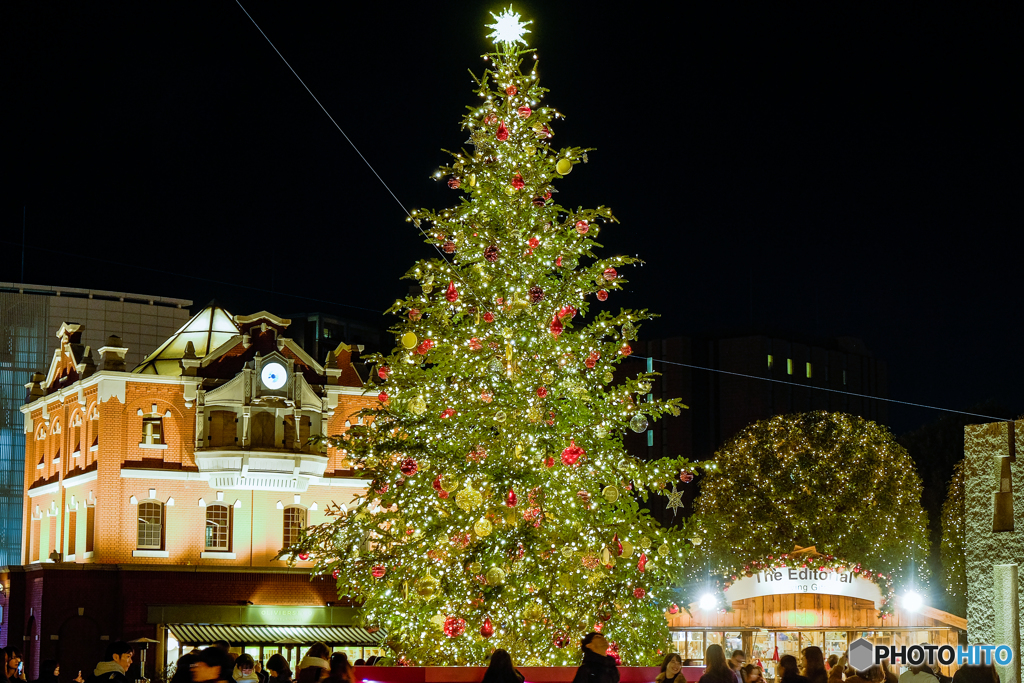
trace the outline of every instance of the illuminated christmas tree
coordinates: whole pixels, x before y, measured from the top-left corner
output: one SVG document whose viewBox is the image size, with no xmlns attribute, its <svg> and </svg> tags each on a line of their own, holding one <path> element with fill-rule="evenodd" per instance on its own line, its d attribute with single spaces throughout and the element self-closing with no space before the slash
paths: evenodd
<svg viewBox="0 0 1024 683">
<path fill-rule="evenodd" d="M 704 556 L 694 563 L 691 580 L 715 588 L 715 577 L 727 584 L 742 575 L 779 565 L 834 570 L 846 568 L 878 584 L 883 594 L 882 614 L 893 612 L 895 593 L 901 590 L 922 591 L 928 584 L 928 519 L 921 505 L 922 485 L 912 459 L 886 428 L 858 416 L 821 411 L 772 417 L 745 428 L 722 447 L 708 466 L 695 507 L 696 540 L 704 539 Z M 795 546 L 816 548 L 818 554 L 812 557 L 790 555 Z"/>
<path fill-rule="evenodd" d="M 440 256 L 416 263 L 407 274 L 420 288 L 391 308 L 403 320 L 394 330 L 400 345 L 389 355 L 370 356 L 379 404 L 342 436 L 329 439 L 369 477 L 369 492 L 327 524 L 309 529 L 301 542 L 285 554 L 312 554 L 320 572 L 336 576 L 340 593 L 362 603 L 365 625 L 382 628 L 397 658 L 413 664 L 481 664 L 495 647 L 505 648 L 520 664 L 577 664 L 580 637 L 594 629 L 604 631 L 625 663 L 648 664 L 669 642 L 664 612 L 671 606 L 670 589 L 691 549 L 685 529 L 662 529 L 641 506 L 650 492 L 669 493 L 693 479 L 681 457 L 644 463 L 626 454 L 621 437 L 627 428 L 644 433 L 650 420 L 680 410 L 679 400 L 653 401 L 650 395 L 653 372 L 615 383 L 612 370 L 628 355 L 646 311 L 593 312 L 626 282 L 618 270 L 636 261 L 629 257 L 597 258 L 597 234 L 615 220 L 608 208 L 570 210 L 553 201 L 554 185 L 587 159 L 587 149 L 551 147 L 556 110 L 543 104 L 533 51 L 525 48 L 525 25 L 511 9 L 494 18 L 495 52 L 484 56 L 489 65 L 477 82 L 479 99 L 462 121 L 474 149 L 453 153 L 453 162 L 436 176 L 460 195 L 452 209 L 413 211 L 413 221 Z"/>
</svg>

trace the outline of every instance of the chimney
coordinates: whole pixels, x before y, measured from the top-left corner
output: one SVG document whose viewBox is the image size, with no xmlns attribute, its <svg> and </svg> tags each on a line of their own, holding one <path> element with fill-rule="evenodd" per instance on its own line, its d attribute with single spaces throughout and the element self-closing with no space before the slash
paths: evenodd
<svg viewBox="0 0 1024 683">
<path fill-rule="evenodd" d="M 101 371 L 109 371 L 122 372 L 126 371 L 125 358 L 128 348 L 123 345 L 119 336 L 115 335 L 108 336 L 107 344 L 98 350 L 101 357 Z"/>
</svg>

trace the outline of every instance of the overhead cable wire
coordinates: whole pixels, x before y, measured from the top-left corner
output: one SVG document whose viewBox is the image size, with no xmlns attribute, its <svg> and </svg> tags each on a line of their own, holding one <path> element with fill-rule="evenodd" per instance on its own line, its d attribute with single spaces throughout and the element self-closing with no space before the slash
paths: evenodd
<svg viewBox="0 0 1024 683">
<path fill-rule="evenodd" d="M 422 228 L 420 220 L 414 217 L 374 168 L 329 112 L 314 94 L 283 55 L 244 7 L 239 0 L 235 1 L 265 39 L 334 125 L 357 154 L 407 215 L 415 227 L 429 240 L 431 236 Z M 461 277 L 452 262 L 448 259 L 446 254 L 436 244 L 430 243 L 445 262 L 451 267 L 455 275 L 465 287 L 469 285 Z"/>
<path fill-rule="evenodd" d="M 711 372 L 781 384 L 813 390 L 842 394 L 855 397 L 905 405 L 939 411 L 984 418 L 999 421 L 1005 421 L 1009 418 L 991 416 L 911 402 L 862 394 L 854 392 L 815 386 L 754 375 L 665 360 L 633 354 L 629 357 L 644 360 L 648 360 L 659 363 L 684 367 Z"/>
</svg>

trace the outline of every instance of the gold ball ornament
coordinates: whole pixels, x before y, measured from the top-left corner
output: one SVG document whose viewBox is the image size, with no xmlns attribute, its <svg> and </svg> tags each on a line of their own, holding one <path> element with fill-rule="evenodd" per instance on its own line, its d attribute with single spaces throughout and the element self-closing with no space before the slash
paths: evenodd
<svg viewBox="0 0 1024 683">
<path fill-rule="evenodd" d="M 644 550 L 651 548 L 652 541 L 648 536 L 642 536 L 639 542 L 639 546 Z"/>
<path fill-rule="evenodd" d="M 478 575 L 483 571 L 482 566 L 479 562 L 474 561 L 468 564 L 466 568 L 468 572 L 474 575 Z"/>
<path fill-rule="evenodd" d="M 610 372 L 606 372 L 603 376 L 604 383 L 607 384 L 611 383 L 614 379 L 614 375 Z"/>
<path fill-rule="evenodd" d="M 626 540 L 621 541 L 622 549 L 622 557 L 627 558 L 631 557 L 633 553 L 634 549 L 633 545 Z"/>
<path fill-rule="evenodd" d="M 493 526 L 491 522 L 485 518 L 480 518 L 474 525 L 474 531 L 478 537 L 485 537 L 491 534 L 493 529 Z"/>
<path fill-rule="evenodd" d="M 569 174 L 572 170 L 573 166 L 572 161 L 566 158 L 561 158 L 556 163 L 556 172 L 561 175 L 565 175 Z"/>
<path fill-rule="evenodd" d="M 442 614 L 437 614 L 429 619 L 430 622 L 435 628 L 438 632 L 443 632 L 444 625 L 446 620 L 446 616 Z"/>
<path fill-rule="evenodd" d="M 404 334 L 401 339 L 401 342 L 404 348 L 411 349 L 417 346 L 418 340 L 417 335 L 411 331 Z"/>
<path fill-rule="evenodd" d="M 524 608 L 523 616 L 526 620 L 535 621 L 539 621 L 544 618 L 544 612 L 543 608 L 539 603 L 531 602 Z"/>
<path fill-rule="evenodd" d="M 494 416 L 495 421 L 502 423 L 506 422 L 507 416 L 504 411 L 498 411 Z"/>
<path fill-rule="evenodd" d="M 560 551 L 560 552 L 565 559 L 570 559 L 574 554 L 572 549 L 568 546 L 563 546 Z"/>
<path fill-rule="evenodd" d="M 663 557 L 667 557 L 670 553 L 670 549 L 668 544 L 664 543 L 659 547 L 657 551 L 659 555 Z"/>
<path fill-rule="evenodd" d="M 618 500 L 619 494 L 617 487 L 613 485 L 609 485 L 602 490 L 602 494 L 608 503 L 614 503 Z"/>
<path fill-rule="evenodd" d="M 438 591 L 439 587 L 439 581 L 435 578 L 431 576 L 428 569 L 427 575 L 418 580 L 416 586 L 416 591 L 419 596 L 427 598 L 433 597 Z"/>
<path fill-rule="evenodd" d="M 528 411 L 528 418 L 531 423 L 536 423 L 540 421 L 541 417 L 540 412 L 536 406 L 531 406 Z"/>
<path fill-rule="evenodd" d="M 459 486 L 459 481 L 457 477 L 449 474 L 450 475 L 444 475 L 441 479 L 441 486 L 444 491 L 448 493 L 454 492 Z"/>
<path fill-rule="evenodd" d="M 414 415 L 421 416 L 425 413 L 427 408 L 425 400 L 422 396 L 415 396 L 409 403 L 409 409 Z"/>
<path fill-rule="evenodd" d="M 504 570 L 499 567 L 492 567 L 487 570 L 485 577 L 489 585 L 500 585 L 504 583 L 506 576 Z"/>
<path fill-rule="evenodd" d="M 474 510 L 482 504 L 483 500 L 482 494 L 478 491 L 472 488 L 468 483 L 456 496 L 456 503 L 458 507 L 467 512 Z"/>
<path fill-rule="evenodd" d="M 698 536 L 695 536 L 690 539 L 691 543 L 695 546 L 700 546 L 702 542 L 702 538 Z"/>
</svg>

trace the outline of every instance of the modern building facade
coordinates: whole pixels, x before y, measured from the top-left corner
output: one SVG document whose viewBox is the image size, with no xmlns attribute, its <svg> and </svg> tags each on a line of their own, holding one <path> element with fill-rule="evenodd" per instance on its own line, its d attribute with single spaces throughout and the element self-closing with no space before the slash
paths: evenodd
<svg viewBox="0 0 1024 683">
<path fill-rule="evenodd" d="M 353 625 L 354 611 L 340 601 L 330 577 L 310 577 L 311 562 L 289 563 L 277 557 L 309 525 L 328 521 L 331 507 L 348 503 L 365 489 L 342 451 L 323 448 L 309 437 L 343 433 L 376 398 L 363 397 L 363 382 L 351 360 L 356 349 L 340 343 L 319 363 L 286 335 L 290 321 L 266 312 L 237 317 L 212 304 L 195 315 L 132 369 L 125 362 L 130 350 L 113 335 L 98 349 L 99 359 L 90 360 L 84 325 L 64 323 L 58 329 L 60 345 L 46 373 L 32 376 L 23 408 L 25 445 L 22 459 L 24 536 L 19 567 L 8 567 L 0 576 L 10 602 L 0 629 L 0 641 L 25 644 L 29 676 L 35 677 L 39 660 L 56 656 L 70 672 L 92 667 L 105 639 L 153 638 L 159 643 L 149 659 L 149 676 L 180 655 L 181 648 L 225 638 L 256 654 L 316 641 L 355 648 L 375 647 L 381 638 Z"/>
<path fill-rule="evenodd" d="M 125 361 L 130 368 L 142 361 L 145 349 L 152 349 L 189 319 L 190 300 L 129 293 L 0 282 L 0 565 L 17 564 L 20 556 L 24 483 L 23 451 L 24 441 L 20 409 L 25 399 L 25 386 L 34 372 L 47 368 L 61 341 L 54 334 L 64 321 L 83 325 L 82 343 L 93 350 L 105 345 L 107 336 L 116 334 L 127 348 Z"/>
<path fill-rule="evenodd" d="M 744 427 L 773 415 L 821 410 L 851 413 L 884 424 L 888 421 L 886 402 L 873 399 L 888 397 L 887 367 L 884 361 L 873 357 L 860 340 L 846 337 L 826 340 L 799 340 L 761 335 L 731 337 L 680 337 L 631 342 L 634 357 L 623 363 L 620 372 L 633 376 L 648 369 L 662 374 L 652 387 L 658 398 L 680 397 L 689 408 L 676 417 L 666 417 L 653 423 L 644 434 L 628 434 L 625 441 L 629 453 L 645 459 L 684 456 L 692 460 L 705 460 Z M 670 523 L 675 516 L 665 512 L 656 499 L 652 511 L 662 523 Z M 688 511 L 696 487 L 687 488 L 684 511 Z"/>
</svg>

